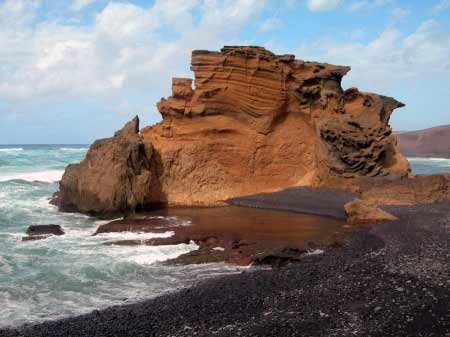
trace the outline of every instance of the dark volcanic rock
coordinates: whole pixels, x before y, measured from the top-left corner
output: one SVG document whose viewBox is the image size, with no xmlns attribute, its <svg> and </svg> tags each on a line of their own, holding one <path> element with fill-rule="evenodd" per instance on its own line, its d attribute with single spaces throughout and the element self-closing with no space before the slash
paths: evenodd
<svg viewBox="0 0 450 337">
<path fill-rule="evenodd" d="M 32 241 L 45 239 L 49 237 L 51 235 L 64 235 L 65 233 L 60 225 L 51 224 L 49 225 L 35 225 L 29 226 L 26 232 L 28 236 L 22 238 L 22 241 Z"/>
<path fill-rule="evenodd" d="M 358 194 L 341 189 L 323 188 L 297 187 L 293 187 L 278 192 L 270 193 L 262 193 L 254 195 L 240 197 L 227 200 L 229 204 L 240 206 L 281 210 L 308 214 L 333 217 L 340 219 L 346 219 L 346 214 L 344 208 L 345 204 L 358 198 Z"/>
<path fill-rule="evenodd" d="M 134 211 L 149 206 L 153 193 L 158 194 L 158 183 L 154 176 L 155 169 L 153 148 L 150 143 L 145 143 L 139 133 L 139 120 L 137 115 L 133 120 L 126 124 L 123 129 L 115 133 L 114 137 L 96 141 L 90 148 L 86 158 L 79 164 L 73 164 L 68 166 L 60 183 L 60 191 L 53 201 L 62 211 L 74 211 L 106 217 Z"/>
<path fill-rule="evenodd" d="M 263 253 L 256 257 L 253 263 L 256 265 L 269 265 L 273 267 L 281 267 L 286 265 L 292 263 L 300 262 L 303 255 L 307 253 L 307 250 L 302 248 L 296 247 L 284 247 L 277 250 L 274 250 L 270 252 Z"/>
<path fill-rule="evenodd" d="M 61 235 L 65 234 L 65 233 L 60 225 L 56 225 L 52 224 L 50 225 L 35 225 L 29 226 L 26 232 L 26 234 L 31 235 L 29 236 L 48 235 Z"/>
<path fill-rule="evenodd" d="M 190 243 L 190 239 L 186 237 L 176 235 L 166 238 L 156 238 L 141 240 L 122 240 L 104 243 L 104 245 L 132 246 L 141 245 L 158 246 L 171 245 L 186 244 Z"/>
<path fill-rule="evenodd" d="M 162 232 L 167 231 L 169 227 L 177 226 L 170 219 L 164 218 L 151 218 L 149 219 L 144 218 L 140 219 L 128 219 L 116 220 L 99 226 L 94 234 L 95 235 L 104 233 L 121 232 Z"/>
<path fill-rule="evenodd" d="M 48 235 L 34 235 L 36 236 L 32 236 L 22 237 L 22 242 L 33 241 L 41 240 L 46 239 L 50 236 Z"/>
</svg>

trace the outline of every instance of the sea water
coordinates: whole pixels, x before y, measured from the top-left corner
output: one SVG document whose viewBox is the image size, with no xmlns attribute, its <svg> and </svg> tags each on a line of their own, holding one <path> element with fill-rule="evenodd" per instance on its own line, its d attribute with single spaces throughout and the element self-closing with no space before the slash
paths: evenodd
<svg viewBox="0 0 450 337">
<path fill-rule="evenodd" d="M 144 298 L 148 298 L 192 284 L 197 281 L 215 275 L 238 272 L 240 268 L 219 264 L 180 266 L 167 266 L 159 263 L 198 248 L 194 243 L 169 246 L 133 246 L 129 247 L 108 245 L 102 243 L 124 239 L 143 238 L 142 234 L 126 233 L 114 233 L 92 236 L 101 221 L 79 214 L 62 213 L 48 203 L 49 199 L 58 188 L 58 183 L 67 164 L 81 161 L 86 155 L 87 145 L 9 145 L 0 147 L 0 327 L 13 326 L 85 313 L 112 305 L 132 302 Z M 45 240 L 21 242 L 28 225 L 60 224 L 65 229 L 66 235 L 52 237 Z M 450 172 L 450 160 L 434 158 L 409 158 L 415 173 Z M 190 225 L 191 218 L 182 214 L 171 218 L 177 224 Z M 169 229 L 164 233 L 146 233 L 145 237 L 167 237 L 173 234 Z"/>
<path fill-rule="evenodd" d="M 450 173 L 450 159 L 440 158 L 429 158 L 413 157 L 409 157 L 408 159 L 410 163 L 412 170 L 414 174 L 427 174 L 442 173 L 442 172 L 446 173 Z"/>
<path fill-rule="evenodd" d="M 67 145 L 10 145 L 0 147 L 0 327 L 14 326 L 89 312 L 93 310 L 155 296 L 193 283 L 198 280 L 218 274 L 235 272 L 240 269 L 222 264 L 213 264 L 194 266 L 166 266 L 159 263 L 198 248 L 194 243 L 169 246 L 139 246 L 127 247 L 102 244 L 123 239 L 143 238 L 140 234 L 126 233 L 114 233 L 92 236 L 101 221 L 79 214 L 62 213 L 49 203 L 49 199 L 58 188 L 58 183 L 67 164 L 81 161 L 86 156 L 87 146 Z M 21 242 L 28 225 L 60 224 L 64 229 L 67 235 L 53 236 L 44 240 Z M 169 229 L 164 233 L 147 233 L 144 238 L 167 237 L 173 234 Z M 175 223 L 189 225 L 189 219 L 171 217 Z"/>
</svg>

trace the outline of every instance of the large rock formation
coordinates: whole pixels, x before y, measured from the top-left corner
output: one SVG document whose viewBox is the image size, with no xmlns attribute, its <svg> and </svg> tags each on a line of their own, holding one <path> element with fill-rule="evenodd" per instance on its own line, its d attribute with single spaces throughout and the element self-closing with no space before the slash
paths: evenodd
<svg viewBox="0 0 450 337">
<path fill-rule="evenodd" d="M 158 198 L 158 179 L 155 173 L 156 166 L 154 159 L 154 152 L 151 144 L 144 144 L 143 140 L 139 133 L 139 120 L 137 116 L 111 138 L 96 141 L 90 148 L 86 158 L 79 164 L 72 164 L 67 167 L 60 183 L 60 190 L 53 202 L 57 204 L 63 211 L 77 211 L 94 215 L 113 216 L 119 213 L 126 213 L 148 205 L 150 201 Z"/>
<path fill-rule="evenodd" d="M 358 91 L 354 88 L 344 91 L 341 86 L 341 79 L 351 68 L 298 60 L 292 55 L 276 55 L 260 47 L 224 47 L 220 52 L 194 51 L 192 55 L 192 69 L 195 76 L 194 87 L 191 79 L 173 78 L 172 97 L 160 100 L 157 106 L 163 118 L 162 122 L 143 129 L 138 136 L 134 123 L 133 132 L 95 143 L 82 163 L 68 168 L 61 183 L 60 204 L 86 212 L 99 213 L 130 210 L 160 202 L 175 205 L 215 205 L 229 198 L 261 192 L 277 190 L 296 185 L 324 185 L 333 177 L 355 178 L 395 175 L 407 177 L 410 173 L 409 164 L 398 150 L 389 122 L 392 111 L 404 105 L 392 98 Z"/>
<path fill-rule="evenodd" d="M 161 157 L 162 167 L 161 186 L 169 203 L 184 204 L 212 204 L 231 197 L 265 191 L 276 190 L 295 185 L 317 185 L 331 176 L 357 177 L 364 176 L 383 176 L 392 173 L 409 175 L 409 166 L 406 160 L 398 151 L 394 137 L 388 123 L 392 110 L 403 105 L 391 98 L 373 94 L 363 93 L 353 88 L 343 92 L 340 80 L 351 68 L 296 60 L 293 55 L 276 55 L 260 47 L 224 47 L 221 52 L 194 51 L 192 55 L 192 67 L 195 77 L 195 90 L 190 79 L 173 78 L 172 97 L 161 100 L 157 105 L 163 117 L 163 122 L 142 130 L 143 137 L 152 143 Z"/>
<path fill-rule="evenodd" d="M 396 134 L 401 152 L 408 156 L 431 157 L 450 158 L 450 125 L 444 125 L 423 130 L 404 132 L 397 132 Z"/>
</svg>

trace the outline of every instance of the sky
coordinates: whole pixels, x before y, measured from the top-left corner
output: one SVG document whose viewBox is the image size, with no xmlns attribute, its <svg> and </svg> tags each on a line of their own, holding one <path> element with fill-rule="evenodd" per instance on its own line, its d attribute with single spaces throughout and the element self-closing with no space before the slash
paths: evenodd
<svg viewBox="0 0 450 337">
<path fill-rule="evenodd" d="M 393 130 L 412 130 L 450 123 L 450 0 L 155 0 L 0 0 L 0 144 L 88 144 L 98 138 L 109 137 L 134 115 L 139 114 L 143 126 L 159 122 L 161 117 L 155 106 L 158 99 L 171 95 L 171 77 L 193 76 L 189 69 L 191 51 L 195 49 L 219 50 L 223 45 L 260 45 L 278 54 L 292 53 L 299 59 L 351 66 L 352 70 L 343 80 L 343 88 L 357 87 L 361 90 L 391 96 L 405 103 L 406 107 L 395 111 L 391 120 Z"/>
</svg>

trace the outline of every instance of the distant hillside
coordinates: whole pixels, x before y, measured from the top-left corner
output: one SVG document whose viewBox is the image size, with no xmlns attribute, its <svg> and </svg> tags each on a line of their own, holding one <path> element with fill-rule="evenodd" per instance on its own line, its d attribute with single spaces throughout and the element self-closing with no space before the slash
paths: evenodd
<svg viewBox="0 0 450 337">
<path fill-rule="evenodd" d="M 405 132 L 397 132 L 395 133 L 401 152 L 408 156 L 433 157 L 450 158 L 450 125 L 444 125 L 422 130 Z"/>
</svg>

